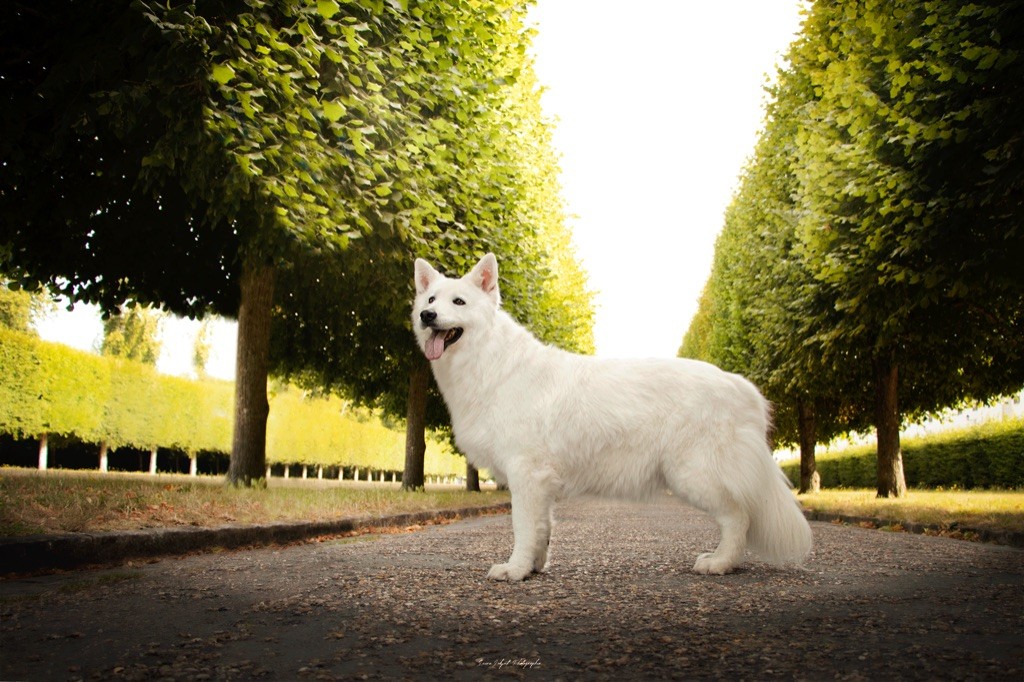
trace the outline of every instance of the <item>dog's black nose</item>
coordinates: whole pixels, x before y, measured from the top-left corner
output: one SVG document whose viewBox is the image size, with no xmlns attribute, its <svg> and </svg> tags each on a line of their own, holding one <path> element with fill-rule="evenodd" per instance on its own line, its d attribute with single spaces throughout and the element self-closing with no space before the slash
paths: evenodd
<svg viewBox="0 0 1024 682">
<path fill-rule="evenodd" d="M 434 321 L 437 317 L 437 313 L 433 311 L 429 310 L 423 310 L 420 314 L 421 321 L 424 325 L 428 325 Z"/>
</svg>

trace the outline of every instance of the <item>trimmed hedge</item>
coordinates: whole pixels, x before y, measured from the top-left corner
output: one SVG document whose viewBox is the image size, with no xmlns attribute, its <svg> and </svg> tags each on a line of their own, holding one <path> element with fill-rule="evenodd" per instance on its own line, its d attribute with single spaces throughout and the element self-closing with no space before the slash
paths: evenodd
<svg viewBox="0 0 1024 682">
<path fill-rule="evenodd" d="M 159 374 L 153 367 L 129 360 L 99 356 L 0 327 L 0 433 L 19 439 L 37 438 L 43 434 L 66 436 L 87 443 L 106 442 L 111 448 L 128 447 L 147 451 L 156 448 L 187 452 L 231 452 L 234 392 L 232 382 L 212 380 L 195 381 Z M 356 467 L 381 471 L 400 471 L 404 466 L 404 433 L 388 427 L 371 412 L 354 409 L 337 397 L 314 397 L 287 386 L 277 389 L 270 398 L 267 440 L 267 464 L 277 463 Z M 465 460 L 434 439 L 428 439 L 425 466 L 427 475 L 457 475 L 465 472 Z"/>
<path fill-rule="evenodd" d="M 0 432 L 19 438 L 36 438 L 42 434 L 61 435 L 92 443 L 106 442 L 111 448 L 130 447 L 148 450 L 161 447 L 185 451 L 229 451 L 231 439 L 231 403 L 233 392 L 229 382 L 206 381 L 198 382 L 159 374 L 153 367 L 132 361 L 95 355 L 55 343 L 46 342 L 28 334 L 0 328 Z M 209 408 L 210 397 L 224 403 L 223 409 Z"/>
<path fill-rule="evenodd" d="M 905 476 L 908 487 L 921 488 L 982 488 L 1017 489 L 1024 488 L 1024 419 L 986 423 L 970 430 L 956 430 L 921 438 L 909 439 L 902 444 Z M 872 488 L 876 486 L 876 452 L 873 446 L 862 446 L 831 454 L 818 456 L 816 463 L 823 487 L 838 488 Z M 799 459 L 779 464 L 794 486 L 799 484 Z"/>
<path fill-rule="evenodd" d="M 267 428 L 267 444 L 268 462 L 295 463 L 326 466 L 343 465 L 382 471 L 402 471 L 405 463 L 405 432 L 388 427 L 370 411 L 356 408 L 336 396 L 310 396 L 292 386 L 277 389 L 270 398 L 271 407 Z M 465 459 L 428 436 L 424 467 L 427 475 L 457 475 L 465 472 Z"/>
</svg>

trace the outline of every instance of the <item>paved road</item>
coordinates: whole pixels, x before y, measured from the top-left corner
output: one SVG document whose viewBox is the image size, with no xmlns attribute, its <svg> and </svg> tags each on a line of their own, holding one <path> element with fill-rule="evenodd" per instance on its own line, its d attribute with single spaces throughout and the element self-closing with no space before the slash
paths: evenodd
<svg viewBox="0 0 1024 682">
<path fill-rule="evenodd" d="M 697 552 L 713 549 L 718 535 L 708 519 L 666 498 L 655 504 L 639 505 L 585 501 L 559 507 L 550 573 L 520 584 L 496 584 L 484 580 L 490 562 L 505 558 L 512 545 L 510 517 L 486 517 L 405 533 L 246 551 L 205 554 L 112 569 L 0 582 L 0 679 L 54 680 L 73 679 L 471 679 L 513 677 L 532 679 L 1022 679 L 1024 668 L 1024 551 L 1005 547 L 815 523 L 816 554 L 805 570 L 779 570 L 754 562 L 729 577 L 700 577 L 687 572 Z"/>
</svg>

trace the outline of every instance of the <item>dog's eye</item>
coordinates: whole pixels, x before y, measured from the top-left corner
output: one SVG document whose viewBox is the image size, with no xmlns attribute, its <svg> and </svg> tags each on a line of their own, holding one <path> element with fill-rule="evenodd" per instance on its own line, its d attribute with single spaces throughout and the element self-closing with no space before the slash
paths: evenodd
<svg viewBox="0 0 1024 682">
<path fill-rule="evenodd" d="M 435 298 L 436 297 L 432 296 L 428 298 L 428 304 L 432 304 L 435 300 Z"/>
<path fill-rule="evenodd" d="M 453 303 L 460 306 L 465 305 L 465 301 L 461 298 L 456 297 L 458 298 L 453 299 Z"/>
</svg>

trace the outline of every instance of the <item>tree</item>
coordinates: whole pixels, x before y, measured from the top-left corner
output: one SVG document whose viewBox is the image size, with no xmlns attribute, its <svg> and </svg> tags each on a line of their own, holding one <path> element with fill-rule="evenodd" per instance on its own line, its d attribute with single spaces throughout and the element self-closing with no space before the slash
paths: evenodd
<svg viewBox="0 0 1024 682">
<path fill-rule="evenodd" d="M 160 325 L 165 316 L 160 311 L 147 307 L 134 305 L 122 308 L 118 314 L 112 315 L 103 320 L 103 339 L 101 351 L 103 355 L 120 357 L 155 367 L 160 354 Z"/>
<path fill-rule="evenodd" d="M 209 362 L 210 354 L 212 346 L 210 338 L 212 332 L 209 318 L 204 318 L 200 324 L 193 345 L 193 368 L 197 377 L 201 380 L 207 378 L 207 366 Z"/>
<path fill-rule="evenodd" d="M 11 289 L 10 283 L 0 278 L 0 326 L 22 332 L 31 332 L 34 321 L 51 310 L 54 306 L 53 302 L 45 292 L 31 292 L 20 289 Z"/>
<path fill-rule="evenodd" d="M 423 176 L 416 179 L 421 193 L 429 193 L 433 213 L 415 218 L 422 221 L 421 230 L 407 232 L 407 241 L 397 242 L 385 232 L 370 233 L 338 257 L 307 253 L 281 272 L 283 292 L 275 309 L 280 319 L 274 324 L 275 371 L 307 387 L 322 385 L 407 422 L 405 488 L 415 489 L 423 486 L 424 428 L 446 426 L 448 416 L 430 380 L 429 366 L 414 344 L 409 322 L 413 257 L 422 256 L 453 272 L 464 272 L 487 251 L 494 250 L 502 260 L 504 305 L 545 339 L 575 350 L 592 350 L 592 306 L 582 271 L 568 250 L 569 234 L 558 194 L 557 165 L 539 106 L 539 96 L 523 38 L 523 8 L 518 2 L 424 6 L 424 25 L 442 27 L 411 60 L 431 64 L 442 58 L 450 70 L 431 74 L 427 94 L 409 106 L 422 116 L 421 128 L 412 139 L 429 139 L 440 152 L 429 157 Z"/>
</svg>

